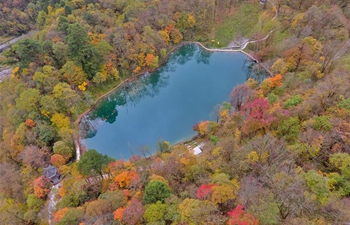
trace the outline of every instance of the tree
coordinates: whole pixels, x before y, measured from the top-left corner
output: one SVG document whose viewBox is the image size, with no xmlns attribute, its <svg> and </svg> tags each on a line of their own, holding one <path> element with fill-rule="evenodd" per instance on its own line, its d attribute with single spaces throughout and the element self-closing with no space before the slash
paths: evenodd
<svg viewBox="0 0 350 225">
<path fill-rule="evenodd" d="M 60 167 L 64 165 L 65 165 L 66 161 L 66 160 L 62 155 L 58 154 L 53 154 L 51 157 L 51 164 L 52 164 L 57 167 L 59 168 Z"/>
<path fill-rule="evenodd" d="M 114 179 L 118 188 L 120 189 L 127 188 L 131 183 L 131 182 L 136 175 L 137 177 L 137 175 L 133 170 L 131 171 L 124 171 L 118 174 Z"/>
<path fill-rule="evenodd" d="M 24 68 L 28 67 L 30 62 L 36 62 L 38 63 L 41 59 L 40 60 L 40 55 L 43 51 L 41 44 L 37 40 L 33 39 L 25 38 L 25 39 L 18 41 L 16 45 L 15 46 L 15 52 L 17 55 L 20 61 L 20 68 Z"/>
<path fill-rule="evenodd" d="M 310 189 L 312 193 L 316 196 L 316 198 L 321 204 L 325 204 L 330 194 L 328 182 L 328 179 L 324 177 L 320 174 L 313 170 L 311 170 L 304 174 L 304 178 L 306 181 L 307 185 Z"/>
<path fill-rule="evenodd" d="M 61 72 L 63 77 L 70 85 L 74 85 L 76 86 L 81 84 L 85 81 L 87 80 L 87 76 L 83 70 L 81 66 L 77 66 L 73 61 L 67 61 L 63 66 L 60 71 Z"/>
<path fill-rule="evenodd" d="M 45 198 L 49 192 L 50 191 L 49 186 L 49 182 L 42 176 L 41 176 L 36 179 L 35 179 L 33 183 L 34 185 L 34 193 L 36 197 L 41 198 Z"/>
<path fill-rule="evenodd" d="M 96 150 L 92 149 L 91 149 L 82 155 L 78 163 L 78 170 L 81 174 L 86 176 L 98 174 L 102 176 L 103 178 L 103 171 L 106 166 L 111 162 L 115 160 L 106 155 L 99 154 Z"/>
<path fill-rule="evenodd" d="M 90 202 L 86 205 L 86 215 L 90 217 L 101 216 L 105 214 L 110 212 L 111 210 L 111 204 L 109 201 L 102 199 L 97 199 L 97 200 Z"/>
<path fill-rule="evenodd" d="M 62 155 L 65 159 L 66 161 L 70 159 L 73 155 L 73 148 L 66 143 L 62 141 L 58 141 L 54 143 L 53 149 L 54 153 Z"/>
<path fill-rule="evenodd" d="M 25 90 L 21 93 L 19 98 L 16 99 L 16 107 L 20 110 L 25 110 L 28 112 L 30 112 L 38 109 L 39 102 L 40 98 L 40 91 L 37 89 L 31 88 L 26 90 Z"/>
<path fill-rule="evenodd" d="M 144 210 L 141 202 L 135 198 L 133 198 L 128 206 L 124 209 L 123 214 L 123 222 L 124 222 L 128 225 L 135 225 L 141 222 L 142 220 L 142 215 L 144 214 Z"/>
<path fill-rule="evenodd" d="M 178 207 L 178 213 L 179 211 L 181 217 L 180 221 L 189 224 L 222 224 L 223 218 L 223 217 L 219 215 L 220 213 L 216 208 L 214 204 L 207 200 L 206 201 L 202 201 L 194 199 L 190 199 L 186 198 Z"/>
<path fill-rule="evenodd" d="M 82 208 L 81 207 L 79 208 L 68 208 L 68 210 L 63 217 L 59 223 L 56 224 L 58 225 L 65 225 L 78 224 L 81 220 L 84 214 L 84 212 Z"/>
<path fill-rule="evenodd" d="M 62 113 L 57 113 L 53 114 L 53 115 L 51 119 L 52 124 L 56 127 L 57 127 L 58 130 L 64 128 L 69 128 L 70 126 L 70 122 L 69 118 Z"/>
<path fill-rule="evenodd" d="M 165 202 L 163 201 L 171 195 L 171 192 L 167 186 L 167 185 L 162 182 L 155 180 L 156 181 L 152 181 L 146 185 L 145 189 L 145 193 L 143 197 L 143 201 L 147 204 L 150 204 L 155 203 L 158 201 Z"/>
<path fill-rule="evenodd" d="M 20 153 L 19 158 L 28 166 L 30 166 L 34 168 L 34 169 L 38 169 L 40 167 L 44 167 L 49 161 L 49 155 L 50 153 L 48 149 L 46 148 L 42 148 L 40 149 L 39 147 L 32 145 L 28 145 L 30 146 L 26 146 L 22 152 Z"/>
<path fill-rule="evenodd" d="M 159 57 L 157 56 L 152 55 L 154 54 L 147 54 L 145 58 L 146 64 L 146 65 L 152 69 L 156 69 L 154 68 L 158 67 Z"/>
<path fill-rule="evenodd" d="M 161 203 L 162 202 L 158 201 L 154 204 L 148 205 L 147 204 L 144 215 L 143 216 L 146 221 L 150 223 L 162 220 L 165 214 L 166 210 L 166 205 Z"/>
<path fill-rule="evenodd" d="M 258 225 L 259 223 L 260 222 L 256 219 L 250 214 L 244 211 L 244 207 L 241 205 L 237 205 L 237 207 L 229 212 L 228 211 L 229 218 L 228 225 Z"/>
<path fill-rule="evenodd" d="M 102 59 L 94 45 L 90 44 L 88 34 L 84 27 L 78 23 L 75 23 L 70 25 L 69 24 L 67 38 L 68 50 L 68 54 L 73 61 L 75 61 L 77 65 L 82 65 L 82 67 L 85 72 L 90 80 L 91 80 L 99 69 Z"/>
<path fill-rule="evenodd" d="M 114 220 L 119 220 L 121 222 L 123 218 L 123 214 L 124 208 L 121 207 L 119 208 L 113 212 L 114 218 L 113 216 Z"/>
<path fill-rule="evenodd" d="M 289 142 L 293 142 L 296 141 L 300 133 L 301 126 L 300 123 L 299 118 L 295 117 L 291 117 L 287 118 L 280 123 L 277 129 L 277 134 L 280 138 L 284 138 L 285 140 Z"/>
<path fill-rule="evenodd" d="M 11 197 L 21 199 L 23 194 L 23 187 L 21 183 L 21 176 L 22 176 L 20 168 L 17 165 L 6 162 L 2 163 L 0 163 L 0 180 L 5 181 L 7 182 L 0 182 L 0 192 L 4 194 L 5 196 L 9 198 Z"/>
<path fill-rule="evenodd" d="M 241 112 L 247 116 L 247 120 L 244 125 L 243 127 L 243 131 L 247 134 L 254 132 L 261 129 L 265 132 L 272 122 L 273 122 L 274 118 L 269 112 L 268 110 L 270 106 L 268 102 L 265 98 L 257 98 L 250 102 L 245 103 L 243 107 L 242 108 Z"/>
<path fill-rule="evenodd" d="M 67 30 L 68 32 L 67 36 L 68 52 L 70 58 L 79 63 L 80 63 L 85 60 L 84 59 L 84 49 L 89 47 L 89 37 L 87 32 L 83 26 L 78 23 L 74 23 L 69 25 Z"/>
<path fill-rule="evenodd" d="M 53 216 L 53 221 L 58 222 L 60 222 L 62 219 L 66 214 L 69 210 L 66 206 L 65 208 L 63 208 L 57 211 Z"/>
<path fill-rule="evenodd" d="M 215 186 L 213 187 L 213 191 L 211 199 L 212 202 L 218 205 L 223 204 L 230 200 L 234 200 L 236 198 L 237 190 L 235 190 L 233 186 L 227 185 L 221 185 L 219 186 Z"/>
<path fill-rule="evenodd" d="M 248 84 L 244 83 L 235 87 L 230 94 L 230 102 L 236 111 L 240 111 L 243 105 L 250 100 L 251 97 L 253 97 L 254 91 Z"/>
<path fill-rule="evenodd" d="M 214 187 L 218 185 L 216 184 L 206 184 L 202 185 L 198 188 L 196 196 L 199 200 L 203 200 L 208 198 L 207 197 L 211 194 L 212 194 L 213 190 Z"/>
</svg>

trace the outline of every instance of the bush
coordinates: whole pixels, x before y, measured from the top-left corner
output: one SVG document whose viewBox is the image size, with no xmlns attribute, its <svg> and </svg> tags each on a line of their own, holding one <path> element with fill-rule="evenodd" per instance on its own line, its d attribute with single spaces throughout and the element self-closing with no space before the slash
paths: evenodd
<svg viewBox="0 0 350 225">
<path fill-rule="evenodd" d="M 301 103 L 302 103 L 303 100 L 301 96 L 299 95 L 295 95 L 297 96 L 294 96 L 286 101 L 284 105 L 285 108 L 290 108 L 288 107 L 299 105 Z"/>
</svg>

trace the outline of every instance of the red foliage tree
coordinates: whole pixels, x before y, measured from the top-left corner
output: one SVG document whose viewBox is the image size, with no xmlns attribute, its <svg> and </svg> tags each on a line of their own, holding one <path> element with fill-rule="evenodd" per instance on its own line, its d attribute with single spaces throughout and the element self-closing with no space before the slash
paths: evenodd
<svg viewBox="0 0 350 225">
<path fill-rule="evenodd" d="M 247 103 L 243 105 L 241 112 L 248 117 L 246 122 L 243 127 L 243 132 L 247 134 L 254 132 L 260 129 L 264 129 L 264 131 L 269 127 L 272 122 L 273 122 L 274 118 L 269 111 L 270 106 L 268 102 L 265 98 L 257 98 L 252 101 Z"/>
<path fill-rule="evenodd" d="M 259 223 L 260 222 L 256 219 L 250 214 L 244 211 L 244 207 L 241 205 L 237 205 L 237 207 L 229 212 L 228 211 L 229 219 L 227 223 L 229 225 L 258 225 Z"/>
<path fill-rule="evenodd" d="M 198 199 L 203 200 L 207 198 L 207 196 L 209 196 L 213 191 L 213 187 L 217 186 L 217 184 L 205 184 L 203 185 L 202 185 L 198 188 L 196 196 Z"/>
</svg>

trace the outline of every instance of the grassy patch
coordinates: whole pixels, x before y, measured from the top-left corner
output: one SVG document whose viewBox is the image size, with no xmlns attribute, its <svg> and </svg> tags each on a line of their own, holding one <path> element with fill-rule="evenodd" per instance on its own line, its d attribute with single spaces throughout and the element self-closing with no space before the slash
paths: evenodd
<svg viewBox="0 0 350 225">
<path fill-rule="evenodd" d="M 244 37 L 251 37 L 256 31 L 256 25 L 258 22 L 259 18 L 260 4 L 242 4 L 235 14 L 229 17 L 215 29 L 215 41 L 220 42 L 221 46 L 227 46 L 238 34 Z"/>
</svg>

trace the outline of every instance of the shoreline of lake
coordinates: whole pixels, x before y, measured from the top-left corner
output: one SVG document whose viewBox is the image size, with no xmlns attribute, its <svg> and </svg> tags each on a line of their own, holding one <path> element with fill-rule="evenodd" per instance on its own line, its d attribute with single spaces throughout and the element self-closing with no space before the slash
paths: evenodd
<svg viewBox="0 0 350 225">
<path fill-rule="evenodd" d="M 80 157 L 84 152 L 85 151 L 82 152 L 83 147 L 82 149 L 83 144 L 81 142 L 81 138 L 79 132 L 79 126 L 81 121 L 84 116 L 90 112 L 95 109 L 99 102 L 107 96 L 117 90 L 121 88 L 125 85 L 125 83 L 131 82 L 139 78 L 148 73 L 151 73 L 156 71 L 167 62 L 171 53 L 183 46 L 189 44 L 194 44 L 198 46 L 202 49 L 206 51 L 213 52 L 242 53 L 247 56 L 251 59 L 256 63 L 258 63 L 251 55 L 240 49 L 213 49 L 205 47 L 202 43 L 196 42 L 182 42 L 182 43 L 172 48 L 167 54 L 162 61 L 158 67 L 152 70 L 149 69 L 140 73 L 136 74 L 133 76 L 122 81 L 117 85 L 109 91 L 102 95 L 98 98 L 95 101 L 89 109 L 80 114 L 74 122 L 74 127 L 77 131 L 77 135 L 74 135 L 73 142 L 74 140 L 76 151 L 76 160 L 78 161 Z M 185 142 L 187 140 L 185 140 L 181 142 Z M 267 72 L 269 72 L 268 69 Z M 192 136 L 191 139 L 193 138 Z"/>
</svg>

